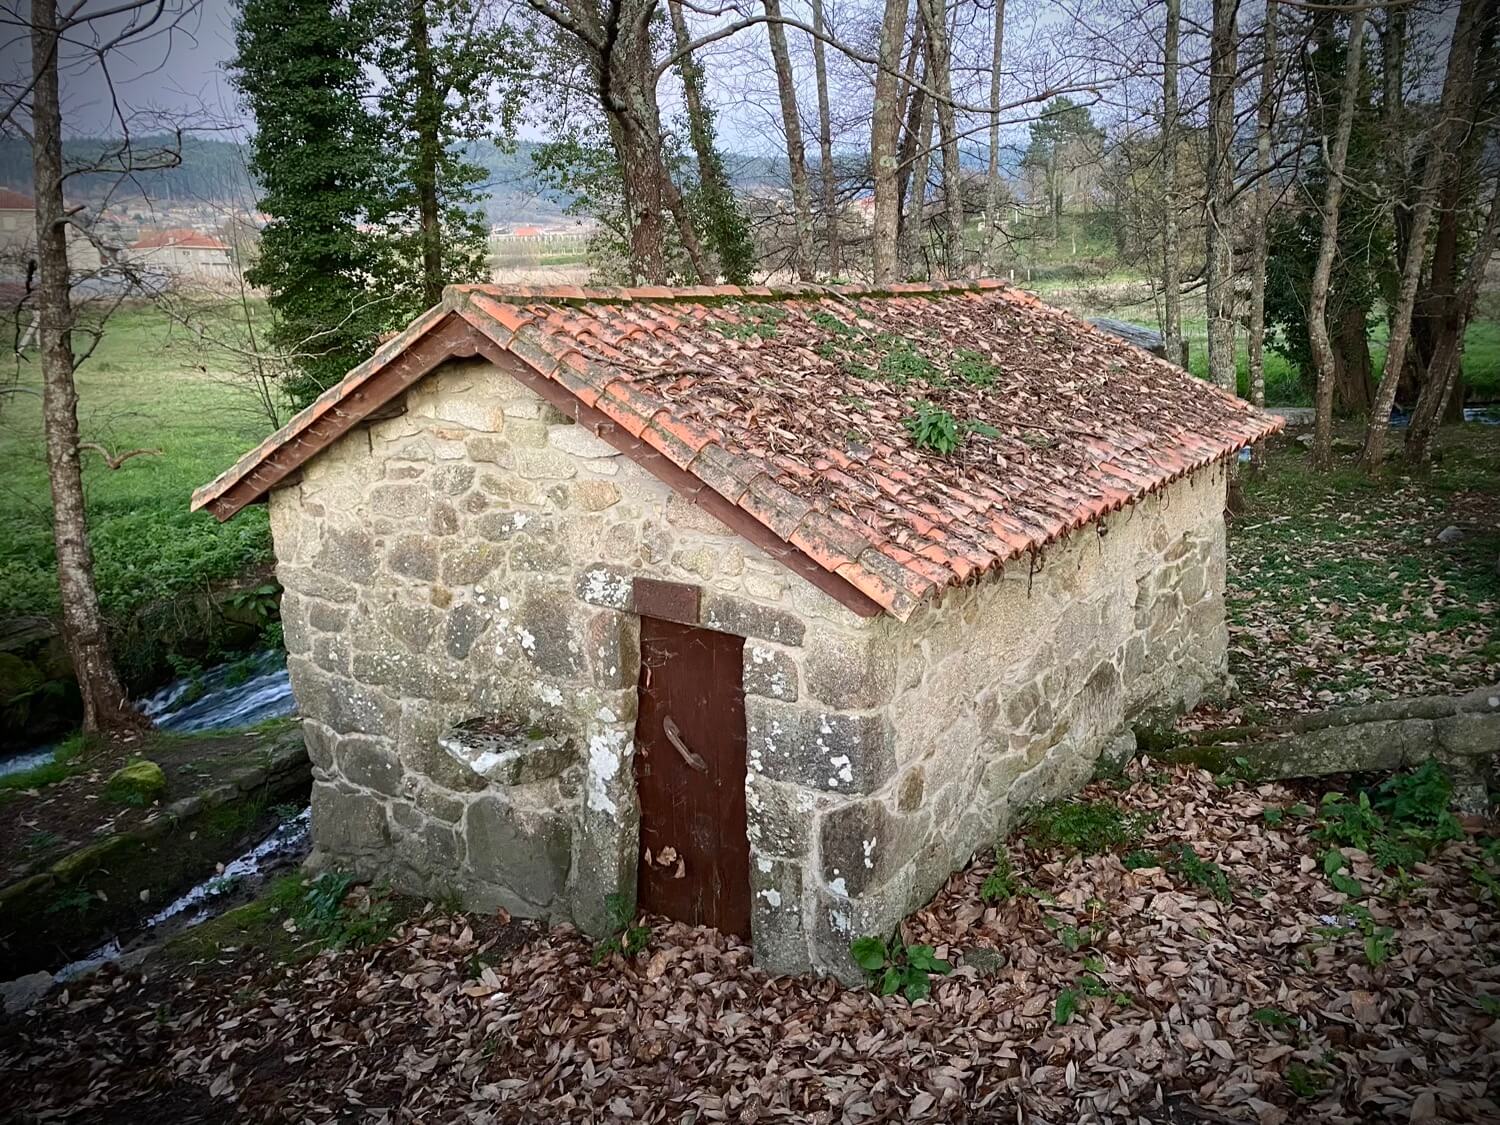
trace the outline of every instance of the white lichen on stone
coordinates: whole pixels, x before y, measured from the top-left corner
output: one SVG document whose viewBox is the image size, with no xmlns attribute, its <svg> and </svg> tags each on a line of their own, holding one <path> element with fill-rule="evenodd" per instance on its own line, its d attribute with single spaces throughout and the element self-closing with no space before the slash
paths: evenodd
<svg viewBox="0 0 1500 1125">
<path fill-rule="evenodd" d="M 589 808 L 613 816 L 618 812 L 617 807 L 610 794 L 611 784 L 620 772 L 622 758 L 628 755 L 628 737 L 622 729 L 598 732 L 590 737 L 587 770 L 586 804 Z"/>
<path fill-rule="evenodd" d="M 759 891 L 759 896 L 764 899 L 772 908 L 776 908 L 780 906 L 782 901 L 782 897 L 779 891 L 773 888 L 767 888 Z"/>
<path fill-rule="evenodd" d="M 629 605 L 632 587 L 629 579 L 604 568 L 595 568 L 584 572 L 580 588 L 583 599 L 590 603 L 624 610 Z"/>
<path fill-rule="evenodd" d="M 842 876 L 837 876 L 828 883 L 828 887 L 830 891 L 844 897 L 848 897 L 848 892 L 845 878 Z"/>
<path fill-rule="evenodd" d="M 864 864 L 866 868 L 873 869 L 873 854 L 878 840 L 874 837 L 862 842 Z"/>
</svg>

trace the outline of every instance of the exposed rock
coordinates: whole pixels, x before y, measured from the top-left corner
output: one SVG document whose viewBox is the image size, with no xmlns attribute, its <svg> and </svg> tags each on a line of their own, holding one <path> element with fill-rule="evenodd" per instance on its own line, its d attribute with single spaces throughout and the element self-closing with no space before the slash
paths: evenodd
<svg viewBox="0 0 1500 1125">
<path fill-rule="evenodd" d="M 167 780 L 161 767 L 153 761 L 144 758 L 131 761 L 111 775 L 105 786 L 105 793 L 110 799 L 132 805 L 148 805 L 166 794 Z"/>
<path fill-rule="evenodd" d="M 12 1014 L 28 1011 L 51 990 L 55 982 L 52 974 L 44 971 L 38 971 L 0 984 L 0 1011 Z"/>
</svg>

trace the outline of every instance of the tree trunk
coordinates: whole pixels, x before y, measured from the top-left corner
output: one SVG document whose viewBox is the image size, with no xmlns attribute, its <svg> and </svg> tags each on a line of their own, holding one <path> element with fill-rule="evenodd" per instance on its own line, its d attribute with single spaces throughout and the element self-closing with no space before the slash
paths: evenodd
<svg viewBox="0 0 1500 1125">
<path fill-rule="evenodd" d="M 917 237 L 922 225 L 920 202 L 913 225 L 912 184 L 914 177 L 925 183 L 931 140 L 931 106 L 924 89 L 929 76 L 926 72 L 924 24 L 920 4 L 916 11 L 916 24 L 903 70 L 903 87 L 907 90 L 900 118 L 903 122 L 898 148 L 898 179 L 901 204 L 897 229 L 899 269 L 907 278 L 913 274 Z"/>
<path fill-rule="evenodd" d="M 1456 296 L 1459 313 L 1456 324 L 1440 338 L 1428 370 L 1428 375 L 1413 413 L 1406 439 L 1405 454 L 1407 461 L 1413 465 L 1424 464 L 1430 459 L 1433 439 L 1460 378 L 1463 341 L 1479 290 L 1500 234 L 1500 182 L 1496 183 L 1484 228 L 1471 255 L 1462 285 Z"/>
<path fill-rule="evenodd" d="M 874 281 L 878 286 L 895 282 L 898 266 L 897 231 L 901 207 L 898 170 L 897 147 L 900 122 L 900 97 L 898 69 L 906 30 L 907 0 L 886 0 L 880 33 L 871 130 L 871 158 L 874 181 L 874 225 L 872 235 L 872 262 Z"/>
<path fill-rule="evenodd" d="M 986 205 L 982 273 L 994 269 L 994 256 L 999 233 L 1002 184 L 999 159 L 1000 139 L 1000 115 L 1004 34 L 1005 0 L 994 0 L 995 8 L 993 31 L 989 102 L 990 115 L 988 140 L 989 148 L 986 182 Z"/>
<path fill-rule="evenodd" d="M 1327 323 L 1328 292 L 1336 249 L 1345 170 L 1359 85 L 1365 15 L 1363 9 L 1356 9 L 1351 18 L 1344 82 L 1341 93 L 1334 145 L 1327 158 L 1327 182 L 1322 210 L 1322 224 L 1318 256 L 1310 287 L 1308 319 L 1310 349 L 1316 373 L 1314 464 L 1320 470 L 1330 469 L 1332 460 L 1332 421 L 1336 372 Z"/>
<path fill-rule="evenodd" d="M 1180 21 L 1180 0 L 1167 0 L 1167 10 L 1164 49 L 1162 140 L 1163 162 L 1162 182 L 1164 203 L 1163 262 L 1162 282 L 1164 302 L 1163 340 L 1167 358 L 1174 363 L 1181 363 L 1182 350 L 1180 280 L 1179 207 L 1177 184 L 1178 121 L 1178 80 Z"/>
<path fill-rule="evenodd" d="M 924 7 L 931 83 L 936 93 L 936 115 L 941 136 L 942 170 L 947 249 L 946 260 L 948 276 L 962 276 L 965 265 L 963 242 L 964 209 L 958 135 L 951 90 L 951 50 L 948 31 L 947 0 L 920 0 Z"/>
<path fill-rule="evenodd" d="M 1210 151 L 1207 198 L 1207 252 L 1206 295 L 1209 339 L 1208 344 L 1210 381 L 1233 394 L 1236 390 L 1234 295 L 1233 280 L 1233 178 L 1234 88 L 1239 0 L 1213 0 L 1210 69 L 1209 143 Z"/>
<path fill-rule="evenodd" d="M 35 307 L 39 320 L 45 441 L 53 510 L 53 528 L 62 614 L 62 635 L 77 678 L 84 709 L 84 731 L 89 734 L 113 734 L 148 728 L 149 722 L 133 708 L 123 688 L 109 650 L 106 627 L 98 601 L 87 524 L 79 448 L 79 430 L 71 332 L 73 324 L 63 189 L 62 127 L 58 75 L 59 32 L 55 0 L 31 0 L 31 31 L 33 79 L 31 114 L 36 233 L 37 281 Z"/>
<path fill-rule="evenodd" d="M 925 265 L 930 242 L 926 225 L 926 202 L 929 179 L 935 119 L 933 101 L 918 91 L 912 104 L 918 118 L 910 133 L 913 153 L 900 242 L 902 270 L 907 277 L 923 272 L 918 265 Z M 924 72 L 924 83 L 928 75 Z"/>
<path fill-rule="evenodd" d="M 1359 417 L 1367 413 L 1374 396 L 1373 365 L 1369 344 L 1366 310 L 1357 304 L 1349 303 L 1340 309 L 1332 329 L 1332 345 L 1335 371 L 1334 396 L 1334 412 Z"/>
<path fill-rule="evenodd" d="M 842 276 L 842 253 L 840 235 L 840 219 L 836 191 L 836 175 L 833 160 L 831 137 L 831 115 L 826 62 L 824 10 L 822 0 L 812 0 L 812 12 L 814 32 L 813 50 L 819 119 L 819 141 L 822 202 L 827 233 L 830 275 L 836 279 Z"/>
<path fill-rule="evenodd" d="M 1257 145 L 1255 214 L 1252 231 L 1251 291 L 1248 351 L 1251 402 L 1259 407 L 1265 406 L 1264 338 L 1265 332 L 1265 292 L 1267 271 L 1268 231 L 1272 193 L 1271 176 L 1271 149 L 1277 58 L 1276 34 L 1277 0 L 1267 0 L 1263 21 L 1260 96 L 1257 112 Z"/>
<path fill-rule="evenodd" d="M 1441 182 L 1455 154 L 1450 138 L 1464 135 L 1453 127 L 1457 118 L 1467 118 L 1471 107 L 1471 90 L 1477 46 L 1479 17 L 1486 0 L 1462 0 L 1451 43 L 1443 92 L 1412 217 L 1410 241 L 1393 312 L 1385 362 L 1368 420 L 1360 464 L 1365 472 L 1374 473 L 1383 462 L 1391 412 L 1406 357 L 1414 304 L 1425 260 L 1429 229 Z"/>
<path fill-rule="evenodd" d="M 684 101 L 688 122 L 689 140 L 693 149 L 704 194 L 720 205 L 732 203 L 732 192 L 720 158 L 715 149 L 703 98 L 701 72 L 690 52 L 683 56 L 680 68 L 684 91 Z M 683 12 L 681 0 L 669 0 L 668 6 L 676 50 L 685 53 L 690 42 L 690 36 Z M 704 254 L 703 272 L 707 275 L 704 280 L 716 277 L 724 270 L 724 262 L 710 262 Z M 674 210 L 674 218 L 681 222 L 688 218 L 684 210 L 680 216 Z"/>
<path fill-rule="evenodd" d="M 809 186 L 796 91 L 780 4 L 780 0 L 763 0 L 768 21 L 767 30 L 772 58 L 776 76 L 788 158 L 792 193 L 795 240 L 794 268 L 800 280 L 812 281 L 815 275 Z"/>
<path fill-rule="evenodd" d="M 441 125 L 442 101 L 433 67 L 429 34 L 427 0 L 411 0 L 409 22 L 409 46 L 417 89 L 413 115 L 413 121 L 417 135 L 417 158 L 413 173 L 413 185 L 417 196 L 423 271 L 424 298 L 429 307 L 441 302 L 444 282 L 442 230 L 438 194 L 438 165 L 442 155 Z"/>
</svg>

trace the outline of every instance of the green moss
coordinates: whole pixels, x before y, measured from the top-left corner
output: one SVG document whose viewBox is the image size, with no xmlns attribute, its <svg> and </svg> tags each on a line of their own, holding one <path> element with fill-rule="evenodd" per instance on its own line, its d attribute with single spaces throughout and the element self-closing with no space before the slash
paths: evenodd
<svg viewBox="0 0 1500 1125">
<path fill-rule="evenodd" d="M 104 790 L 105 796 L 112 801 L 133 806 L 148 805 L 164 796 L 167 790 L 167 780 L 160 765 L 148 759 L 141 758 L 130 762 L 115 772 L 107 781 Z"/>
<path fill-rule="evenodd" d="M 1142 814 L 1127 814 L 1116 805 L 1102 801 L 1060 801 L 1047 804 L 1029 812 L 1025 819 L 1024 835 L 1028 846 L 1041 850 L 1057 849 L 1088 855 L 1097 854 L 1131 847 L 1139 841 L 1152 822 L 1152 817 Z"/>
</svg>

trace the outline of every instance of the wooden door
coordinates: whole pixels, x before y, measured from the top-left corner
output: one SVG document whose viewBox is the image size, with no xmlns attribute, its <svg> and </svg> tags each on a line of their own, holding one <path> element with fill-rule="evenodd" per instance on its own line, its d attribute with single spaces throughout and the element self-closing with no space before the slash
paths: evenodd
<svg viewBox="0 0 1500 1125">
<path fill-rule="evenodd" d="M 748 938 L 750 934 L 749 844 L 746 829 L 746 734 L 743 683 L 743 638 L 649 617 L 641 617 L 641 663 L 635 768 L 641 818 L 638 892 L 641 909 Z"/>
</svg>

